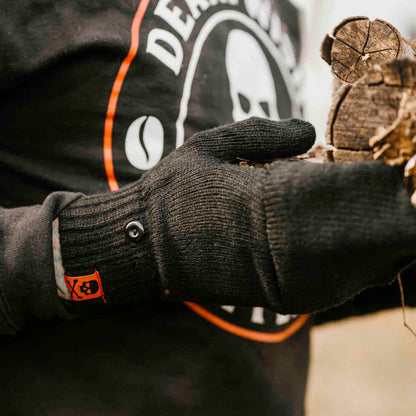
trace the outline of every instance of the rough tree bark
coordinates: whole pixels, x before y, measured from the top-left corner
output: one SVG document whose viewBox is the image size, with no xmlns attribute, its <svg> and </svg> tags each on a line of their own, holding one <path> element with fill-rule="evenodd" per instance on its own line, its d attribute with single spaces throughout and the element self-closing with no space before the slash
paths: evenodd
<svg viewBox="0 0 416 416">
<path fill-rule="evenodd" d="M 345 19 L 333 30 L 333 38 L 326 36 L 321 47 L 321 56 L 330 65 L 334 76 L 333 95 L 333 103 L 329 114 L 327 126 L 327 143 L 333 146 L 333 150 L 328 152 L 327 159 L 337 162 L 365 160 L 373 160 L 373 149 L 369 142 L 373 137 L 379 137 L 378 146 L 374 140 L 372 144 L 376 146 L 376 157 L 386 157 L 398 164 L 397 147 L 392 145 L 398 136 L 390 131 L 388 137 L 389 144 L 380 135 L 389 129 L 399 131 L 403 135 L 405 130 L 409 133 L 413 130 L 408 125 L 406 130 L 399 119 L 414 113 L 416 98 L 416 62 L 415 57 L 416 41 L 410 39 L 405 40 L 394 26 L 379 19 L 372 21 L 362 15 Z M 395 153 L 395 158 L 389 157 Z M 407 147 L 412 146 L 408 142 Z"/>
<path fill-rule="evenodd" d="M 328 153 L 328 159 L 336 162 L 366 160 L 373 160 L 373 151 L 369 141 L 374 137 L 378 137 L 390 128 L 397 129 L 403 125 L 398 123 L 398 118 L 403 117 L 407 109 L 412 113 L 416 99 L 416 60 L 400 59 L 375 67 L 353 84 L 343 84 L 335 93 L 327 124 L 327 142 L 335 148 Z M 406 139 L 411 139 L 410 135 L 411 129 Z"/>
</svg>

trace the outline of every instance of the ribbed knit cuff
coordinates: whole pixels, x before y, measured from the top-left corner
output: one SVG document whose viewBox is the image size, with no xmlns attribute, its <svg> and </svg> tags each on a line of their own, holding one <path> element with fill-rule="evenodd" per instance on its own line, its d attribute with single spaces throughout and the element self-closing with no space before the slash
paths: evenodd
<svg viewBox="0 0 416 416">
<path fill-rule="evenodd" d="M 381 162 L 366 162 L 343 164 L 332 164 L 284 163 L 274 162 L 268 171 L 270 175 L 264 189 L 264 197 L 268 240 L 275 267 L 279 290 L 281 294 L 285 313 L 306 313 L 324 309 L 341 304 L 369 286 L 389 284 L 404 267 L 413 262 L 416 257 L 416 214 L 403 183 L 402 169 L 388 167 Z"/>
<path fill-rule="evenodd" d="M 159 278 L 152 251 L 145 215 L 145 208 L 137 184 L 134 184 L 112 193 L 82 197 L 60 213 L 60 233 L 63 265 L 65 270 L 65 275 L 73 277 L 91 275 L 97 270 L 100 276 L 105 299 L 108 304 L 130 303 L 139 300 L 151 299 L 160 296 Z M 140 222 L 144 228 L 144 236 L 140 239 L 129 238 L 125 226 L 134 220 Z M 97 298 L 75 303 L 84 305 L 103 303 L 103 299 Z"/>
</svg>

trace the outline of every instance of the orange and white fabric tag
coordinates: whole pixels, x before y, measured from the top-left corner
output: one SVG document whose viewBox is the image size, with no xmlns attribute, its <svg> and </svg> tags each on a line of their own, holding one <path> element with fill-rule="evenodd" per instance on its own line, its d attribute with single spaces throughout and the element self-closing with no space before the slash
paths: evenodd
<svg viewBox="0 0 416 416">
<path fill-rule="evenodd" d="M 106 304 L 100 276 L 99 272 L 95 270 L 94 274 L 83 276 L 72 277 L 64 275 L 65 282 L 69 290 L 72 301 L 83 301 L 101 297 Z"/>
</svg>

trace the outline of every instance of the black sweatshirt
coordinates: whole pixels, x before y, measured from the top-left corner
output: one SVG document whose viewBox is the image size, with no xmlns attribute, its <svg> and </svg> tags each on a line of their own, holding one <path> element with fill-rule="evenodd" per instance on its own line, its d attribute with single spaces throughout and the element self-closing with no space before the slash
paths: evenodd
<svg viewBox="0 0 416 416">
<path fill-rule="evenodd" d="M 57 297 L 52 242 L 52 222 L 67 208 L 83 198 L 79 192 L 90 194 L 116 190 L 137 179 L 196 132 L 254 115 L 267 118 L 288 118 L 299 114 L 297 57 L 299 34 L 296 9 L 288 1 L 265 2 L 257 10 L 250 1 L 121 1 L 116 3 L 77 1 L 7 3 L 2 5 L 0 43 L 1 170 L 0 203 L 5 208 L 44 204 L 1 211 L 2 251 L 5 255 L 0 286 L 1 332 L 14 333 L 24 324 L 18 313 L 14 313 L 8 301 L 17 292 L 25 314 L 41 320 L 69 317 L 83 308 L 84 302 L 74 308 Z M 238 415 L 261 414 L 302 415 L 308 363 L 308 315 L 282 315 L 259 307 L 167 302 L 152 300 L 85 315 L 68 323 L 55 319 L 48 323 L 31 322 L 17 336 L 1 338 L 0 359 L 4 382 L 0 395 L 0 414 L 43 415 L 55 414 Z M 378 306 L 368 301 L 369 309 L 394 304 L 388 300 L 390 289 Z M 347 303 L 350 313 L 360 313 L 355 301 Z M 148 141 L 147 128 L 157 139 Z M 342 308 L 333 314 L 343 316 Z"/>
</svg>

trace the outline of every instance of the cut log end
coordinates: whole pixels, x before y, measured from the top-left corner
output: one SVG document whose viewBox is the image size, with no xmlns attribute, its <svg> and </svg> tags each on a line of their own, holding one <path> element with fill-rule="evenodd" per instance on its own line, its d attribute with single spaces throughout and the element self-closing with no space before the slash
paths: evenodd
<svg viewBox="0 0 416 416">
<path fill-rule="evenodd" d="M 387 165 L 404 167 L 404 184 L 409 193 L 411 203 L 416 206 L 416 41 L 409 39 L 405 40 L 394 26 L 379 19 L 371 21 L 366 17 L 360 16 L 346 19 L 333 30 L 333 38 L 327 35 L 322 43 L 321 56 L 331 67 L 334 78 L 333 103 L 329 114 L 327 126 L 327 143 L 331 144 L 331 149 L 327 154 L 326 160 L 337 163 L 378 160 L 383 160 Z"/>
<path fill-rule="evenodd" d="M 368 17 L 360 16 L 347 18 L 334 29 L 332 38 L 327 35 L 324 40 L 321 47 L 321 56 L 331 67 L 333 74 L 344 82 L 351 83 L 355 82 L 365 74 L 373 69 L 375 65 L 379 65 L 383 63 L 388 62 L 400 57 L 414 57 L 415 54 L 412 46 L 403 39 L 399 31 L 392 25 L 382 20 L 378 19 L 371 21 Z"/>
</svg>

